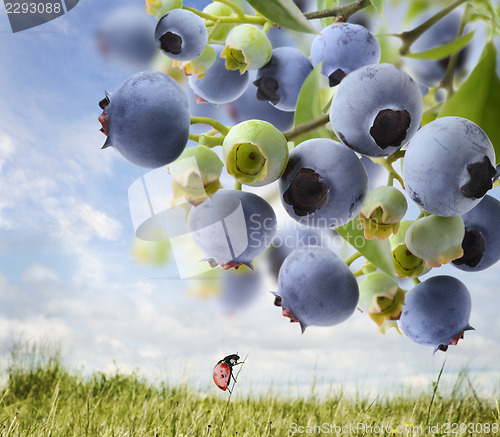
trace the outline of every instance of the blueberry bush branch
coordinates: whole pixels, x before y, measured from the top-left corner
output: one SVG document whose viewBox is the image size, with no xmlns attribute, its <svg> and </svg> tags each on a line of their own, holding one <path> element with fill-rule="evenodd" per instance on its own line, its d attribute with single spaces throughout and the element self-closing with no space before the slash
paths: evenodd
<svg viewBox="0 0 500 437">
<path fill-rule="evenodd" d="M 454 93 L 454 79 L 456 66 L 459 54 L 459 52 L 454 52 L 450 57 L 445 73 L 444 77 L 439 85 L 447 91 L 447 97 L 450 98 Z M 457 37 L 461 36 L 468 21 L 470 17 L 472 11 L 472 7 L 467 3 L 458 28 Z"/>
<path fill-rule="evenodd" d="M 326 9 L 318 11 L 310 12 L 304 14 L 305 17 L 310 20 L 333 17 L 336 17 L 342 21 L 347 21 L 349 17 L 363 9 L 371 5 L 371 0 L 357 0 L 353 2 L 346 5 L 340 6 L 333 8 Z"/>
<path fill-rule="evenodd" d="M 329 122 L 329 114 L 325 114 L 315 119 L 304 123 L 297 126 L 293 129 L 284 133 L 285 137 L 288 141 L 293 141 L 302 137 L 314 131 L 323 126 Z"/>
<path fill-rule="evenodd" d="M 402 56 L 408 53 L 413 43 L 422 35 L 427 31 L 434 25 L 452 11 L 462 4 L 466 2 L 466 0 L 456 0 L 448 6 L 443 9 L 437 13 L 420 25 L 411 30 L 403 32 L 398 36 L 404 41 L 399 51 Z"/>
</svg>

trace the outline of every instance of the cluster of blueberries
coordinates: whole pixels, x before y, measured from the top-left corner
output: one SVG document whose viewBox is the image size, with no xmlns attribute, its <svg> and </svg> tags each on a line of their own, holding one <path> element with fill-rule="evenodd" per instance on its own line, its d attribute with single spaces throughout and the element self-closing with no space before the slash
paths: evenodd
<svg viewBox="0 0 500 437">
<path fill-rule="evenodd" d="M 475 123 L 462 117 L 442 117 L 422 126 L 423 102 L 421 87 L 408 73 L 391 64 L 379 63 L 381 51 L 378 41 L 362 24 L 336 23 L 326 26 L 314 39 L 310 48 L 310 58 L 294 47 L 273 48 L 267 34 L 269 24 L 234 23 L 222 20 L 242 13 L 229 2 L 212 2 L 199 15 L 189 8 L 183 9 L 181 0 L 146 0 L 146 9 L 158 19 L 154 35 L 157 47 L 189 76 L 189 85 L 200 101 L 223 105 L 239 98 L 249 89 L 252 71 L 255 97 L 285 113 L 295 111 L 302 86 L 317 65 L 334 91 L 329 111 L 332 138 L 311 138 L 291 148 L 287 136 L 275 125 L 259 119 L 247 119 L 229 128 L 211 119 L 213 129 L 205 135 L 190 134 L 192 120 L 186 90 L 167 74 L 157 71 L 141 72 L 130 77 L 100 102 L 102 131 L 107 136 L 104 147 L 112 146 L 132 163 L 149 169 L 168 165 L 176 196 L 192 204 L 187 218 L 193 239 L 211 264 L 229 269 L 252 265 L 253 259 L 269 247 L 276 235 L 277 219 L 273 207 L 258 194 L 242 190 L 240 186 L 261 187 L 277 181 L 282 208 L 308 232 L 341 227 L 355 220 L 363 228 L 365 240 L 390 240 L 395 274 L 402 278 L 413 278 L 417 284 L 409 293 L 401 289 L 395 276 L 381 271 L 367 263 L 356 277 L 347 264 L 330 249 L 314 244 L 276 252 L 279 290 L 275 293 L 275 304 L 304 331 L 308 326 L 331 326 L 346 320 L 358 308 L 369 315 L 383 330 L 394 325 L 410 340 L 442 350 L 460 339 L 470 327 L 471 298 L 464 284 L 452 276 L 437 276 L 420 282 L 418 277 L 447 262 L 464 271 L 482 271 L 500 260 L 500 202 L 487 194 L 497 176 L 494 146 L 484 131 Z M 390 184 L 369 190 L 367 171 L 360 157 L 384 161 L 391 173 Z M 392 185 L 394 178 L 423 212 L 417 220 L 403 220 L 408 206 L 403 192 Z M 219 180 L 223 167 L 234 178 L 240 189 L 222 189 Z M 389 164 L 404 155 L 401 177 Z M 222 162 L 211 147 L 222 146 Z M 198 141 L 199 146 L 185 148 L 190 138 Z M 188 157 L 194 166 L 180 165 Z M 364 276 L 358 285 L 357 276 Z"/>
</svg>

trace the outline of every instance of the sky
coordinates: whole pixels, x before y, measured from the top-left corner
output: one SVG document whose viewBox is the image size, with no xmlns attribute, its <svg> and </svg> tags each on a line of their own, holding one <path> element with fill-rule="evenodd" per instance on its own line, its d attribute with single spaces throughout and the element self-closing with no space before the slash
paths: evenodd
<svg viewBox="0 0 500 437">
<path fill-rule="evenodd" d="M 429 274 L 451 274 L 466 283 L 473 300 L 471 324 L 477 329 L 445 354 L 411 342 L 391 330 L 385 336 L 378 333 L 375 324 L 359 311 L 341 325 L 329 328 L 310 327 L 302 336 L 299 327 L 286 321 L 268 292 L 276 286 L 267 280 L 249 307 L 229 316 L 216 298 L 192 298 L 198 282 L 176 278 L 175 265 L 156 267 L 139 264 L 133 255 L 134 233 L 128 195 L 129 186 L 150 171 L 130 164 L 111 148 L 100 150 L 105 138 L 100 131 L 98 102 L 104 97 L 104 89 L 112 91 L 126 78 L 139 70 L 111 63 L 96 52 L 95 27 L 122 5 L 131 5 L 143 12 L 143 0 L 81 0 L 73 10 L 57 19 L 36 28 L 12 34 L 3 4 L 0 8 L 0 345 L 1 363 L 6 363 L 13 344 L 22 349 L 32 344 L 59 344 L 69 366 L 88 372 L 136 371 L 152 379 L 174 383 L 187 382 L 205 393 L 218 392 L 210 377 L 214 364 L 224 356 L 236 352 L 247 358 L 237 387 L 241 393 L 266 393 L 269 389 L 288 395 L 309 394 L 314 381 L 316 389 L 325 393 L 342 387 L 345 391 L 389 395 L 404 386 L 429 390 L 446 357 L 444 380 L 453 381 L 460 369 L 467 367 L 478 391 L 490 392 L 500 387 L 500 319 L 498 315 L 500 263 L 480 274 L 466 273 L 447 265 Z M 276 205 L 279 221 L 284 224 L 284 212 Z M 339 247 L 338 253 L 344 257 L 348 251 Z M 498 188 L 490 192 L 499 199 Z M 226 118 L 220 107 L 215 113 Z M 408 214 L 415 215 L 415 207 Z"/>
</svg>

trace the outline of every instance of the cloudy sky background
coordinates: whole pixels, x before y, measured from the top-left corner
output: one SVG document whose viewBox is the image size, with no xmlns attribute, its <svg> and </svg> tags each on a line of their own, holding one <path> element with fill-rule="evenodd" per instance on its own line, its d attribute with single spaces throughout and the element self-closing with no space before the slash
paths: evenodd
<svg viewBox="0 0 500 437">
<path fill-rule="evenodd" d="M 126 77 L 139 70 L 128 70 L 103 60 L 95 50 L 94 29 L 113 10 L 124 4 L 136 5 L 140 14 L 144 0 L 81 0 L 77 7 L 63 17 L 32 30 L 12 34 L 2 3 L 0 10 L 0 222 L 0 349 L 4 364 L 14 340 L 37 345 L 48 341 L 60 344 L 69 365 L 91 371 L 137 370 L 146 377 L 165 379 L 173 383 L 188 381 L 205 392 L 217 391 L 210 374 L 215 363 L 225 355 L 236 352 L 248 358 L 240 378 L 239 391 L 257 393 L 272 389 L 287 394 L 308 393 L 313 380 L 323 392 L 340 385 L 347 391 L 389 394 L 401 388 L 400 383 L 429 388 L 446 357 L 445 378 L 451 379 L 466 365 L 477 389 L 488 392 L 499 388 L 500 371 L 499 265 L 479 274 L 469 274 L 447 266 L 430 274 L 450 274 L 462 280 L 471 292 L 473 303 L 471 324 L 477 329 L 446 354 L 412 343 L 392 330 L 385 336 L 378 334 L 374 323 L 357 311 L 347 322 L 332 328 L 309 328 L 303 336 L 298 326 L 289 324 L 274 305 L 266 284 L 253 304 L 239 313 L 229 317 L 215 299 L 194 299 L 186 293 L 192 283 L 171 278 L 176 268 L 154 268 L 138 264 L 131 254 L 134 236 L 128 201 L 128 187 L 148 170 L 133 166 L 112 149 L 99 150 L 104 141 L 97 119 L 104 88 L 113 91 Z M 498 188 L 491 193 L 499 198 Z M 408 216 L 416 216 L 413 208 Z"/>
</svg>

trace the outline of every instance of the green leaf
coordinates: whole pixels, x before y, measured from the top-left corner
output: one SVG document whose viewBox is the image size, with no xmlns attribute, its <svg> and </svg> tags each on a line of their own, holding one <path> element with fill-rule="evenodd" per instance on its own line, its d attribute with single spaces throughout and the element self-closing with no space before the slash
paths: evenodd
<svg viewBox="0 0 500 437">
<path fill-rule="evenodd" d="M 385 6 L 385 0 L 370 0 L 375 9 L 380 15 L 382 18 L 384 10 Z"/>
<path fill-rule="evenodd" d="M 370 262 L 384 272 L 394 277 L 394 270 L 392 257 L 392 253 L 389 240 L 367 240 L 364 236 L 364 231 L 360 224 L 359 217 L 355 217 L 352 221 L 340 227 L 335 228 L 339 235 L 349 243 Z"/>
<path fill-rule="evenodd" d="M 248 0 L 248 3 L 263 16 L 273 22 L 281 26 L 300 32 L 312 33 L 317 34 L 318 32 L 309 22 L 304 16 L 293 0 Z"/>
<path fill-rule="evenodd" d="M 320 83 L 322 62 L 308 75 L 308 76 L 304 82 L 298 97 L 296 109 L 294 117 L 294 127 L 315 119 L 323 115 L 321 98 Z M 306 140 L 319 137 L 328 138 L 330 137 L 326 128 L 322 127 L 298 139 L 295 143 L 295 146 Z"/>
<path fill-rule="evenodd" d="M 468 44 L 474 35 L 474 31 L 460 37 L 449 43 L 427 50 L 423 52 L 415 53 L 408 53 L 404 56 L 411 58 L 418 59 L 442 59 L 447 57 L 454 53 L 459 51 Z"/>
<path fill-rule="evenodd" d="M 500 33 L 500 19 L 498 11 L 496 10 L 492 0 L 469 0 L 469 4 L 473 7 L 478 15 L 486 22 L 490 25 L 497 34 Z"/>
<path fill-rule="evenodd" d="M 495 149 L 496 159 L 496 164 L 500 163 L 500 80 L 496 73 L 496 48 L 491 40 L 485 47 L 478 63 L 466 81 L 464 82 L 453 96 L 446 101 L 438 117 L 453 116 L 457 116 L 469 119 L 479 125 L 486 133 L 492 142 Z"/>
</svg>

